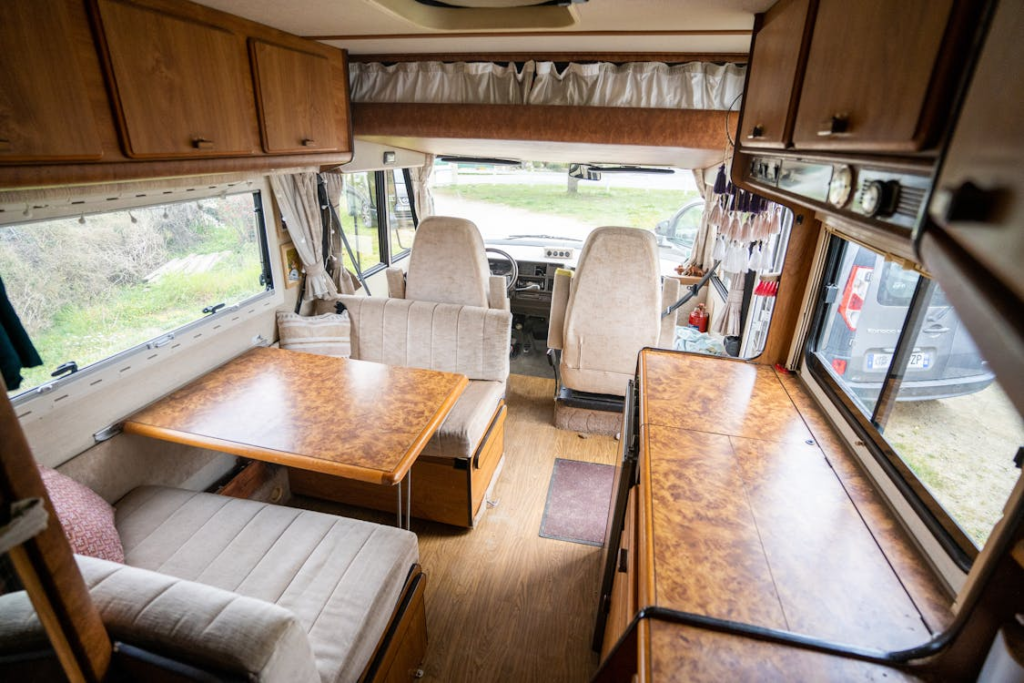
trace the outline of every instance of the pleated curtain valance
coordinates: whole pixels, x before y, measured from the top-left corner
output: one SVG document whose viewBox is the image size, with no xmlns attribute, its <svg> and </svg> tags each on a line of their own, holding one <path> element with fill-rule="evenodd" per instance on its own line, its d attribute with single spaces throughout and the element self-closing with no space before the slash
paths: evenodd
<svg viewBox="0 0 1024 683">
<path fill-rule="evenodd" d="M 693 62 L 674 65 L 652 62 L 616 64 L 605 62 L 585 64 L 571 63 L 560 68 L 553 62 L 528 61 L 521 64 L 458 62 L 352 63 L 350 67 L 352 102 L 396 103 L 540 105 L 725 110 L 735 107 L 744 85 L 746 65 Z"/>
</svg>

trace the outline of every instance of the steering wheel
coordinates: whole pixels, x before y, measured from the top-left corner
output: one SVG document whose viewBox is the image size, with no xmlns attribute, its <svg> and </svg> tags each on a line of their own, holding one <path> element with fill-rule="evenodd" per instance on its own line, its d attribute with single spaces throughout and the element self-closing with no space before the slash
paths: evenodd
<svg viewBox="0 0 1024 683">
<path fill-rule="evenodd" d="M 510 298 L 518 279 L 519 269 L 516 261 L 511 255 L 504 251 L 493 247 L 486 247 L 484 252 L 492 252 L 507 260 L 512 269 L 506 273 L 498 272 L 494 272 L 495 268 L 491 268 L 492 275 L 504 275 L 507 279 L 507 293 Z"/>
</svg>

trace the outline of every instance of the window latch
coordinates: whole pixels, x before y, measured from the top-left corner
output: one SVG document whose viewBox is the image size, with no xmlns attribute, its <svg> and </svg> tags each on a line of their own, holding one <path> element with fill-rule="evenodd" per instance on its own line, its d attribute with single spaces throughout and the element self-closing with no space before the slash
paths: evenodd
<svg viewBox="0 0 1024 683">
<path fill-rule="evenodd" d="M 75 374 L 79 369 L 76 361 L 69 361 L 60 365 L 51 373 L 51 377 L 59 377 L 66 374 Z"/>
<path fill-rule="evenodd" d="M 203 308 L 202 311 L 205 314 L 209 314 L 211 315 L 217 312 L 227 305 L 223 302 L 217 304 Z"/>
<path fill-rule="evenodd" d="M 838 287 L 835 285 L 829 285 L 825 287 L 823 294 L 822 301 L 825 304 L 830 304 L 834 303 L 837 297 L 838 291 Z"/>
</svg>

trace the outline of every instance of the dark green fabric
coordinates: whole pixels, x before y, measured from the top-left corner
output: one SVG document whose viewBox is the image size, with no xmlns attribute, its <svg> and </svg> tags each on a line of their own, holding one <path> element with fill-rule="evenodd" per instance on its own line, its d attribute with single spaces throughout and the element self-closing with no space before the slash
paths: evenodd
<svg viewBox="0 0 1024 683">
<path fill-rule="evenodd" d="M 19 388 L 22 380 L 21 369 L 27 367 L 35 367 L 43 364 L 7 296 L 3 281 L 0 277 L 0 372 L 9 391 Z"/>
</svg>

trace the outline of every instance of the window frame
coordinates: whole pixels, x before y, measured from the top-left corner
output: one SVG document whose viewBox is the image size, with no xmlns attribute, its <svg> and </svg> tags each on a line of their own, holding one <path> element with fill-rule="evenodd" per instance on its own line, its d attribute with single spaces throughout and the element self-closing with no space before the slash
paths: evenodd
<svg viewBox="0 0 1024 683">
<path fill-rule="evenodd" d="M 887 441 L 878 427 L 877 419 L 882 413 L 891 411 L 917 337 L 924 320 L 935 282 L 921 273 L 914 289 L 888 371 L 869 416 L 845 390 L 816 352 L 818 340 L 822 334 L 830 304 L 827 293 L 836 283 L 846 249 L 855 243 L 836 235 L 830 235 L 821 282 L 818 286 L 810 328 L 804 344 L 804 367 L 851 428 L 906 502 L 960 571 L 968 572 L 981 551 L 931 493 L 920 479 Z"/>
<path fill-rule="evenodd" d="M 366 269 L 361 270 L 362 278 L 368 278 L 396 264 L 411 255 L 411 247 L 396 255 L 391 253 L 390 236 L 391 227 L 388 219 L 387 192 L 387 183 L 385 174 L 397 171 L 402 171 L 402 176 L 409 194 L 414 230 L 418 229 L 419 219 L 412 191 L 410 174 L 407 169 L 390 168 L 381 170 L 356 171 L 344 174 L 349 176 L 361 173 L 373 174 L 373 182 L 376 195 L 377 237 L 380 258 L 379 262 Z M 346 254 L 342 254 L 341 262 Z"/>
<path fill-rule="evenodd" d="M 60 376 L 10 397 L 20 419 L 31 413 L 38 416 L 52 410 L 58 402 L 71 398 L 78 399 L 120 378 L 151 367 L 157 362 L 197 343 L 205 342 L 270 307 L 275 308 L 284 301 L 283 288 L 276 286 L 275 263 L 271 256 L 269 232 L 267 226 L 268 198 L 271 193 L 266 181 L 260 183 L 230 184 L 187 189 L 179 192 L 161 192 L 141 193 L 124 202 L 117 198 L 94 201 L 76 201 L 52 210 L 48 206 L 30 221 L 6 221 L 1 224 L 28 224 L 83 215 L 87 216 L 198 201 L 228 195 L 251 195 L 253 199 L 262 271 L 260 277 L 263 290 L 241 301 L 205 315 L 199 312 L 196 319 L 85 366 L 74 372 Z M 82 381 L 91 378 L 91 382 Z"/>
</svg>

